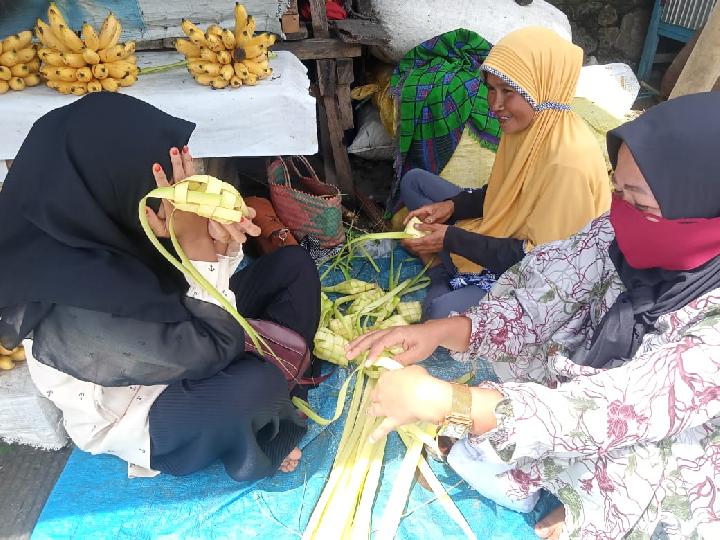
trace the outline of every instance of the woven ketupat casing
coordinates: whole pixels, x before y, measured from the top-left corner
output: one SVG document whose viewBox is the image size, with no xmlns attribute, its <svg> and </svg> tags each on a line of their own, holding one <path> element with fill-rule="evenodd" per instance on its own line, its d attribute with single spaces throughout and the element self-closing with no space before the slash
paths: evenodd
<svg viewBox="0 0 720 540">
<path fill-rule="evenodd" d="M 304 157 L 299 158 L 311 176 L 306 176 L 300 173 L 293 158 L 278 158 L 272 161 L 268 168 L 268 181 L 273 205 L 279 218 L 291 231 L 298 241 L 309 234 L 318 239 L 322 248 L 335 247 L 346 239 L 342 222 L 341 195 L 337 187 L 321 182 L 312 167 Z M 302 189 L 295 188 L 292 184 L 293 179 L 300 182 Z M 293 175 L 288 168 L 289 164 Z"/>
</svg>

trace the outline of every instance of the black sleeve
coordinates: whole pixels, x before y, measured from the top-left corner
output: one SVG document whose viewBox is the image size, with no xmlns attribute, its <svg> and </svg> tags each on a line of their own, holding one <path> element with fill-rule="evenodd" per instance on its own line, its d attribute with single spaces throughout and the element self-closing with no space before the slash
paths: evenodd
<svg viewBox="0 0 720 540">
<path fill-rule="evenodd" d="M 460 255 L 477 264 L 481 265 L 496 274 L 501 274 L 524 258 L 524 241 L 512 238 L 496 238 L 467 231 L 455 226 L 449 226 L 444 239 L 444 249 L 449 252 Z"/>
<path fill-rule="evenodd" d="M 114 316 L 104 313 L 66 306 L 56 306 L 34 330 L 33 355 L 37 360 L 81 380 L 92 382 L 105 386 L 117 386 L 166 384 L 183 379 L 201 379 L 213 375 L 244 354 L 244 332 L 237 322 L 224 310 L 214 304 L 186 297 L 184 301 L 190 315 L 189 320 L 172 323 L 150 322 Z"/>
<path fill-rule="evenodd" d="M 478 218 L 483 216 L 483 207 L 487 186 L 483 186 L 482 188 L 470 191 L 462 191 L 457 195 L 450 199 L 454 204 L 454 212 L 451 218 L 454 221 L 471 218 Z"/>
</svg>

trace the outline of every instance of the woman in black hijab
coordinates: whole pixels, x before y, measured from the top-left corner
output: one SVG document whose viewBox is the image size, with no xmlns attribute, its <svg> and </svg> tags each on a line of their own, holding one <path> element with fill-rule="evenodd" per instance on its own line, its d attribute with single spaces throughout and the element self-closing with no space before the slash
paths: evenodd
<svg viewBox="0 0 720 540">
<path fill-rule="evenodd" d="M 608 134 L 608 149 L 613 162 L 616 192 L 609 215 L 601 217 L 572 238 L 538 247 L 505 274 L 481 304 L 461 316 L 372 333 L 351 344 L 349 358 L 369 349 L 371 358 L 400 343 L 406 350 L 394 358 L 409 367 L 381 375 L 372 398 L 371 414 L 385 417 L 374 438 L 402 424 L 420 420 L 442 423 L 440 433 L 457 438 L 447 456 L 449 464 L 483 495 L 517 511 L 531 512 L 541 487 L 554 493 L 562 503 L 561 507 L 535 529 L 542 538 L 650 538 L 658 528 L 671 538 L 720 538 L 720 368 L 720 92 L 680 97 L 657 106 Z M 458 352 L 458 359 L 489 359 L 500 382 L 469 388 L 432 378 L 418 363 L 440 345 Z"/>
<path fill-rule="evenodd" d="M 66 429 L 77 445 L 92 453 L 114 453 L 128 462 L 132 474 L 190 474 L 220 458 L 231 478 L 248 481 L 272 474 L 277 468 L 292 469 L 299 458 L 298 441 L 307 428 L 292 406 L 286 383 L 278 368 L 245 350 L 243 330 L 196 283 L 190 283 L 161 257 L 145 236 L 136 213 L 139 199 L 165 180 L 165 170 L 177 181 L 193 172 L 187 144 L 195 125 L 170 116 L 139 100 L 119 94 L 98 93 L 48 113 L 36 122 L 18 153 L 0 194 L 0 251 L 5 257 L 0 269 L 0 344 L 13 348 L 32 332 L 33 343 L 28 365 L 35 385 L 63 411 Z M 297 331 L 310 346 L 319 318 L 319 279 L 313 262 L 302 248 L 284 248 L 233 274 L 242 257 L 240 243 L 257 229 L 250 219 L 228 228 L 190 214 L 176 212 L 178 237 L 194 264 L 247 317 L 271 320 Z M 151 226 L 161 234 L 163 211 L 148 210 Z M 239 254 L 224 251 L 230 233 L 240 248 Z"/>
</svg>

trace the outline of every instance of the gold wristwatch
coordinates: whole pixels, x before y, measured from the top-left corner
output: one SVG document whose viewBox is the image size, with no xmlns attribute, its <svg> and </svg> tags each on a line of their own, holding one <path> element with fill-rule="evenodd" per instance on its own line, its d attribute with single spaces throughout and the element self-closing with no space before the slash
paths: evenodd
<svg viewBox="0 0 720 540">
<path fill-rule="evenodd" d="M 452 403 L 450 412 L 438 427 L 437 433 L 436 437 L 447 437 L 453 439 L 460 439 L 466 436 L 471 429 L 473 422 L 471 414 L 472 406 L 472 395 L 469 385 L 452 383 Z"/>
</svg>

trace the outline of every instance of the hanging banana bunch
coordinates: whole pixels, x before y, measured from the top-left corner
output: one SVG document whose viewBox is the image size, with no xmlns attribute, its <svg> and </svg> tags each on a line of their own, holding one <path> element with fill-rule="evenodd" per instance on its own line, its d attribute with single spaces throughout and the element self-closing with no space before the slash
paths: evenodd
<svg viewBox="0 0 720 540">
<path fill-rule="evenodd" d="M 235 88 L 245 85 L 255 85 L 258 81 L 269 77 L 272 73 L 268 60 L 268 50 L 276 41 L 275 35 L 264 33 L 255 35 L 256 22 L 252 16 L 248 16 L 246 9 L 241 3 L 235 3 L 235 27 L 234 31 L 210 24 L 205 33 L 189 20 L 183 20 L 182 29 L 189 39 L 178 39 L 175 45 L 177 50 L 186 57 L 189 72 L 198 83 L 217 89 L 229 87 Z"/>
<path fill-rule="evenodd" d="M 48 8 L 48 23 L 38 18 L 36 25 L 36 34 L 42 45 L 38 52 L 42 65 L 39 71 L 47 81 L 47 86 L 64 94 L 83 95 L 87 93 L 105 91 L 115 92 L 121 87 L 126 87 L 136 83 L 138 72 L 135 54 L 135 42 L 120 43 L 122 27 L 118 19 L 110 12 L 98 33 L 89 23 L 85 22 L 79 35 L 71 29 L 55 3 L 51 2 Z"/>
<path fill-rule="evenodd" d="M 32 31 L 27 30 L 8 37 L 0 41 L 0 94 L 4 94 L 10 90 L 20 91 L 28 87 L 36 86 L 41 82 L 38 73 L 40 66 L 40 61 L 37 56 L 37 52 L 32 40 Z"/>
</svg>

